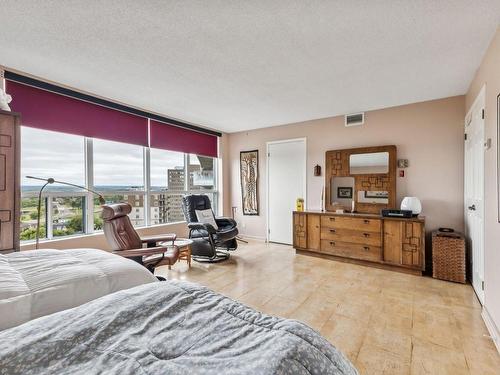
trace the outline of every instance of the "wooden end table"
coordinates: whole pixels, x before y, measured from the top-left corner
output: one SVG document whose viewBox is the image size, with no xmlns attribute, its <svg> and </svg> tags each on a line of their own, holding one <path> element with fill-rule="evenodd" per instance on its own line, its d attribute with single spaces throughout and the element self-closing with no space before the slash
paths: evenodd
<svg viewBox="0 0 500 375">
<path fill-rule="evenodd" d="M 162 246 L 168 246 L 166 245 L 172 246 L 172 244 L 178 248 L 179 250 L 179 255 L 178 259 L 181 260 L 186 260 L 190 269 L 191 265 L 191 246 L 193 242 L 191 239 L 179 238 L 177 238 L 174 242 L 170 241 L 160 242 L 159 245 Z"/>
</svg>

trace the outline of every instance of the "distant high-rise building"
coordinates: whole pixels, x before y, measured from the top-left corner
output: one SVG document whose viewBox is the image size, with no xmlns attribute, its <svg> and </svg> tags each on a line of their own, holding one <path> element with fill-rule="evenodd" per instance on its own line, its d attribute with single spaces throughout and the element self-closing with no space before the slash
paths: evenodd
<svg viewBox="0 0 500 375">
<path fill-rule="evenodd" d="M 182 203 L 183 191 L 185 191 L 185 176 L 184 169 L 180 167 L 173 169 L 168 169 L 167 173 L 168 187 L 168 192 L 165 198 L 165 216 L 166 222 L 170 222 L 183 221 L 184 217 L 182 209 Z M 181 192 L 177 194 L 172 192 Z"/>
</svg>

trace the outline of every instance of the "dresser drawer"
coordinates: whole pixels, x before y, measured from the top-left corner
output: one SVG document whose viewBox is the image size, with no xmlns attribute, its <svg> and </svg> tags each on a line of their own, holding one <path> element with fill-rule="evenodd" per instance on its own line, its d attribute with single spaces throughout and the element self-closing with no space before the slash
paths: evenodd
<svg viewBox="0 0 500 375">
<path fill-rule="evenodd" d="M 328 254 L 345 257 L 373 261 L 381 261 L 382 257 L 382 250 L 380 246 L 376 246 L 357 244 L 350 243 L 338 241 L 328 240 L 321 240 L 321 252 Z"/>
<path fill-rule="evenodd" d="M 331 240 L 344 242 L 355 243 L 364 245 L 381 246 L 382 242 L 380 233 L 350 229 L 342 229 L 322 227 L 321 230 L 321 240 Z"/>
<path fill-rule="evenodd" d="M 360 231 L 369 232 L 381 232 L 381 220 L 377 219 L 361 218 L 351 217 L 333 216 L 323 215 L 321 218 L 321 226 L 326 228 L 351 229 L 355 229 Z"/>
</svg>

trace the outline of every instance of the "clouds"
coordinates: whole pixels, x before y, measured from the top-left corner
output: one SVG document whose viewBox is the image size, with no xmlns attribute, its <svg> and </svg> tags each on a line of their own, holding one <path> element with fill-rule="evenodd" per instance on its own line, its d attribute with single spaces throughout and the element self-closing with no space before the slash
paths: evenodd
<svg viewBox="0 0 500 375">
<path fill-rule="evenodd" d="M 85 185 L 85 160 L 84 137 L 36 129 L 34 128 L 22 127 L 21 146 L 21 157 L 22 185 L 40 185 L 39 181 L 23 178 L 28 175 L 46 178 L 51 177 L 59 180 L 81 185 Z M 143 147 L 139 146 L 95 139 L 93 139 L 93 153 L 94 185 L 144 186 L 143 175 Z M 151 186 L 167 186 L 167 170 L 184 166 L 184 157 L 183 153 L 151 149 Z"/>
</svg>

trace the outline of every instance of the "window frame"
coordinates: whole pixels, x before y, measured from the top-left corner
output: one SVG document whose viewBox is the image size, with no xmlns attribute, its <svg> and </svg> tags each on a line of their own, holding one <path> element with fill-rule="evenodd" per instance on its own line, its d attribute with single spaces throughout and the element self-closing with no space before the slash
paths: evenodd
<svg viewBox="0 0 500 375">
<path fill-rule="evenodd" d="M 90 235 L 96 233 L 102 233 L 103 231 L 94 229 L 94 194 L 86 191 L 63 192 L 43 191 L 42 198 L 46 205 L 45 221 L 46 227 L 46 236 L 40 239 L 41 242 Z M 183 152 L 184 168 L 184 190 L 168 190 L 168 192 L 159 192 L 151 190 L 151 148 L 143 145 L 143 175 L 144 187 L 142 190 L 126 191 L 113 191 L 109 193 L 120 195 L 139 195 L 143 197 L 143 206 L 139 206 L 144 209 L 144 225 L 135 227 L 139 228 L 161 226 L 185 222 L 184 220 L 172 222 L 153 224 L 153 220 L 158 221 L 158 218 L 153 217 L 152 209 L 159 206 L 153 203 L 152 195 L 159 194 L 176 194 L 205 193 L 213 196 L 212 209 L 217 217 L 219 209 L 219 165 L 218 158 L 213 158 L 214 178 L 213 188 L 204 190 L 196 189 L 189 189 L 189 160 L 190 154 Z M 51 203 L 54 199 L 60 197 L 84 197 L 85 201 L 85 211 L 82 215 L 83 225 L 83 233 L 65 236 L 53 237 L 52 207 Z M 94 138 L 87 137 L 83 137 L 84 147 L 84 167 L 85 187 L 92 190 L 96 189 L 94 182 L 94 151 L 93 142 Z M 38 192 L 21 192 L 21 199 L 26 198 L 38 197 Z M 23 240 L 22 243 L 28 244 L 35 240 Z M 99 192 L 106 196 L 108 192 Z"/>
</svg>

